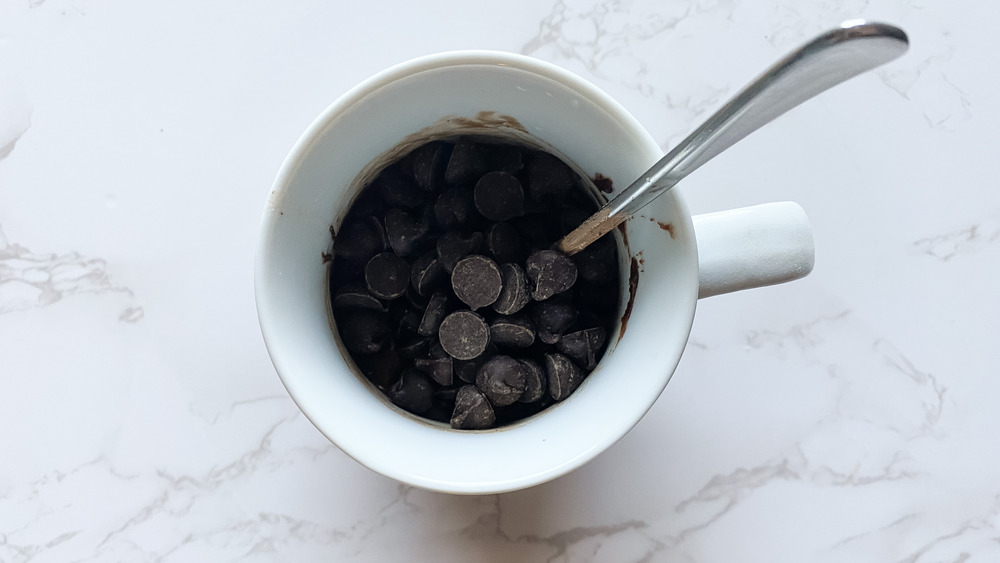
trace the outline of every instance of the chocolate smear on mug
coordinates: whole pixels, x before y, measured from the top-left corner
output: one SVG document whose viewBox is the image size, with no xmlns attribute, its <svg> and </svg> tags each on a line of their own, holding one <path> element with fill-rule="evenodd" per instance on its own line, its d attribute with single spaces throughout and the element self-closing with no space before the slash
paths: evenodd
<svg viewBox="0 0 1000 563">
<path fill-rule="evenodd" d="M 640 263 L 638 257 L 633 257 L 631 261 L 628 286 L 629 290 L 629 296 L 624 313 L 621 318 L 621 326 L 618 339 L 621 340 L 625 333 L 633 308 L 637 287 L 639 276 L 639 267 Z"/>
<path fill-rule="evenodd" d="M 613 192 L 613 182 L 611 178 L 607 177 L 600 173 L 596 173 L 593 179 L 595 185 L 602 193 L 609 194 Z"/>
<path fill-rule="evenodd" d="M 674 227 L 672 223 L 659 221 L 654 218 L 650 218 L 649 220 L 656 223 L 659 227 L 661 229 L 665 231 L 670 235 L 671 239 L 675 238 L 675 234 Z"/>
</svg>

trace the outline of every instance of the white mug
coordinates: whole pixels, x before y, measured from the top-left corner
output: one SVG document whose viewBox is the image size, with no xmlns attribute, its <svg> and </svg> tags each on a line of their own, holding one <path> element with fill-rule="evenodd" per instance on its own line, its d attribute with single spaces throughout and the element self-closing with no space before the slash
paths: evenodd
<svg viewBox="0 0 1000 563">
<path fill-rule="evenodd" d="M 699 297 L 787 281 L 807 275 L 814 264 L 811 229 L 801 208 L 793 203 L 768 204 L 692 218 L 678 190 L 667 192 L 626 223 L 620 238 L 622 305 L 604 357 L 573 395 L 536 415 L 506 427 L 483 431 L 460 431 L 416 417 L 392 405 L 355 367 L 334 328 L 327 286 L 332 229 L 337 229 L 354 196 L 379 167 L 427 140 L 470 132 L 503 136 L 552 150 L 592 179 L 598 173 L 611 179 L 616 191 L 626 187 L 663 155 L 654 139 L 622 106 L 591 84 L 557 66 L 523 56 L 500 52 L 464 51 L 421 57 L 385 70 L 351 90 L 322 112 L 296 143 L 278 173 L 263 214 L 255 265 L 255 290 L 260 325 L 271 360 L 290 395 L 310 421 L 346 454 L 373 470 L 409 485 L 449 493 L 482 494 L 517 490 L 542 483 L 576 469 L 622 438 L 644 415 L 666 386 L 684 350 Z"/>
</svg>

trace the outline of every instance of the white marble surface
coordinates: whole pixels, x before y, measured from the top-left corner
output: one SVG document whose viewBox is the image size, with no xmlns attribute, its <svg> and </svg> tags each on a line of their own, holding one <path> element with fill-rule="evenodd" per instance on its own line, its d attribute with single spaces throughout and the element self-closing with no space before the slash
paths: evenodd
<svg viewBox="0 0 1000 563">
<path fill-rule="evenodd" d="M 990 562 L 1000 560 L 1000 407 L 1000 197 L 997 190 L 997 35 L 988 28 L 1000 15 L 997 2 L 906 0 L 743 2 L 737 0 L 509 2 L 503 8 L 458 0 L 411 3 L 67 0 L 3 0 L 0 5 L 0 561 L 6 563 L 90 561 L 373 561 Z M 761 69 L 812 35 L 853 16 L 889 21 L 909 31 L 913 47 L 903 59 L 824 94 L 754 135 L 687 180 L 682 188 L 696 213 L 789 198 L 802 204 L 813 219 L 817 249 L 816 271 L 805 281 L 703 300 L 685 358 L 658 403 L 630 434 L 583 469 L 534 489 L 488 497 L 457 497 L 410 489 L 361 467 L 325 440 L 296 409 L 271 368 L 256 321 L 251 273 L 256 229 L 269 184 L 290 146 L 317 113 L 352 85 L 388 65 L 422 54 L 457 48 L 490 48 L 526 53 L 574 70 L 615 96 L 668 148 Z"/>
</svg>

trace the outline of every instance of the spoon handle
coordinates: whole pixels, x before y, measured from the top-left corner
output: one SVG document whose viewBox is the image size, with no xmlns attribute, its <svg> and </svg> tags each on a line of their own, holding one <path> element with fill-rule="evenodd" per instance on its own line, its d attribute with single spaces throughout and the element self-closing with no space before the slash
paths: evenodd
<svg viewBox="0 0 1000 563">
<path fill-rule="evenodd" d="M 645 174 L 616 196 L 582 224 L 559 241 L 557 247 L 566 254 L 574 254 L 605 234 L 705 163 L 762 126 L 816 95 L 850 78 L 894 59 L 903 54 L 908 48 L 908 40 L 904 31 L 891 25 L 851 20 L 805 44 L 775 64 L 746 87 L 660 160 Z"/>
</svg>

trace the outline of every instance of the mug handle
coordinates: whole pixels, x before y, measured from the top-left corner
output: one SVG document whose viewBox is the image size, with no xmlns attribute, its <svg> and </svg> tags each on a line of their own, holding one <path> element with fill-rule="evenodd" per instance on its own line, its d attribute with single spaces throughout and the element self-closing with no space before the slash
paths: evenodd
<svg viewBox="0 0 1000 563">
<path fill-rule="evenodd" d="M 698 249 L 699 267 L 699 298 L 786 282 L 804 277 L 812 271 L 814 263 L 814 247 L 811 225 L 802 207 L 793 202 L 775 202 L 694 216 L 693 221 Z"/>
</svg>

